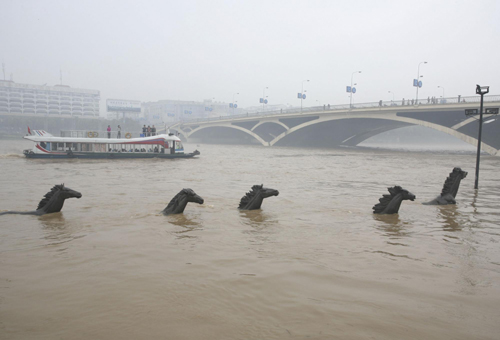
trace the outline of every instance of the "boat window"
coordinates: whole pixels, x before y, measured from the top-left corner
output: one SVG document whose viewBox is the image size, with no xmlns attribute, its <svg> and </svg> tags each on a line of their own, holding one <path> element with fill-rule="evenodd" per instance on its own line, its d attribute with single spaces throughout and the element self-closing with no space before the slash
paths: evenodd
<svg viewBox="0 0 500 340">
<path fill-rule="evenodd" d="M 106 144 L 104 143 L 100 143 L 98 144 L 94 144 L 94 151 L 97 152 L 106 152 Z"/>
<path fill-rule="evenodd" d="M 57 150 L 62 151 L 64 151 L 64 143 L 57 143 Z"/>
</svg>

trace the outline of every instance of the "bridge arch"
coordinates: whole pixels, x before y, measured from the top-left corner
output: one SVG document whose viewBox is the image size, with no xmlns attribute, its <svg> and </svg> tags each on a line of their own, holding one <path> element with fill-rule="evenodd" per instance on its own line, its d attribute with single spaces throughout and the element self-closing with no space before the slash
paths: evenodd
<svg viewBox="0 0 500 340">
<path fill-rule="evenodd" d="M 316 120 L 308 121 L 293 127 L 279 135 L 269 143 L 270 147 L 274 145 L 284 138 L 300 130 L 310 126 L 336 120 L 365 119 L 372 119 L 383 120 L 402 123 L 402 125 L 396 125 L 392 127 L 382 128 L 375 131 L 367 131 L 363 133 L 353 135 L 343 141 L 342 145 L 354 146 L 371 137 L 378 134 L 407 125 L 417 125 L 427 127 L 447 134 L 455 137 L 471 145 L 477 146 L 477 139 L 462 133 L 452 128 L 437 124 L 425 121 L 407 117 L 402 117 L 394 115 L 381 117 L 373 114 L 365 115 L 358 115 L 352 116 L 341 115 L 333 116 L 323 116 Z M 497 149 L 483 142 L 482 141 L 481 146 L 484 151 L 495 156 L 498 152 Z"/>
<path fill-rule="evenodd" d="M 288 131 L 290 128 L 286 125 L 280 121 L 278 120 L 274 120 L 270 121 L 266 120 L 262 120 L 264 121 L 261 121 L 252 128 L 251 131 L 253 131 L 258 127 L 261 125 L 269 123 L 273 124 L 272 123 L 280 125 Z"/>
<path fill-rule="evenodd" d="M 214 127 L 220 127 L 234 129 L 241 131 L 251 136 L 258 141 L 264 146 L 269 146 L 270 144 L 264 140 L 258 135 L 256 134 L 252 131 L 236 125 L 228 124 L 214 124 L 216 125 L 204 126 L 199 126 L 196 128 L 190 131 L 187 135 L 188 139 L 190 137 L 197 132 L 201 131 L 202 130 Z"/>
</svg>

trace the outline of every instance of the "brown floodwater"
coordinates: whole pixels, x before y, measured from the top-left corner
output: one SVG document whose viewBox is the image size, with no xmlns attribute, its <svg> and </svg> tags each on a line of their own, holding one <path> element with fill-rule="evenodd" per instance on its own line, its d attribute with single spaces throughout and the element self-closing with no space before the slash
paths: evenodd
<svg viewBox="0 0 500 340">
<path fill-rule="evenodd" d="M 0 140 L 0 210 L 34 210 L 42 197 L 53 185 L 62 183 L 83 194 L 83 198 L 67 200 L 62 212 L 44 216 L 14 215 L 0 216 L 0 339 L 400 339 L 498 339 L 500 331 L 500 157 L 482 156 L 479 190 L 474 190 L 475 153 L 413 152 L 361 149 L 311 149 L 218 145 L 186 145 L 187 151 L 201 150 L 200 158 L 179 160 L 29 160 L 19 154 L 31 143 Z M 456 206 L 426 206 L 421 203 L 437 197 L 448 174 L 456 165 L 469 172 L 459 191 Z M 416 201 L 403 201 L 399 214 L 387 216 L 372 215 L 372 206 L 393 185 L 400 185 L 417 196 Z M 238 211 L 239 200 L 255 183 L 279 190 L 279 196 L 265 199 L 261 211 Z M 182 188 L 191 188 L 206 201 L 203 205 L 189 203 L 183 215 L 165 216 L 159 213 Z"/>
</svg>

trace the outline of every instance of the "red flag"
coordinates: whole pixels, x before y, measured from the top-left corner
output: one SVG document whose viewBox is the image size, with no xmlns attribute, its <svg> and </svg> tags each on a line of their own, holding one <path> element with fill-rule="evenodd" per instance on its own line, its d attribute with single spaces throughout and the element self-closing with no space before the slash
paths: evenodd
<svg viewBox="0 0 500 340">
<path fill-rule="evenodd" d="M 28 125 L 28 132 L 31 136 L 31 131 Z"/>
</svg>

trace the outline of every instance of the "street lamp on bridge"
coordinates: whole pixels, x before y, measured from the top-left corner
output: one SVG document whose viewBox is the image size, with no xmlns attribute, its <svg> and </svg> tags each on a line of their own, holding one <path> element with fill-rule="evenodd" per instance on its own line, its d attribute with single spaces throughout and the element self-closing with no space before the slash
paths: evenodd
<svg viewBox="0 0 500 340">
<path fill-rule="evenodd" d="M 391 93 L 393 98 L 392 101 L 393 103 L 395 101 L 395 97 L 394 92 L 388 91 L 388 93 Z"/>
<path fill-rule="evenodd" d="M 234 114 L 234 109 L 237 108 L 237 105 L 234 99 L 236 95 L 239 95 L 239 93 L 235 93 L 234 95 L 233 93 L 232 102 L 230 105 L 230 107 L 232 107 L 233 111 L 232 109 L 233 116 Z"/>
<path fill-rule="evenodd" d="M 266 86 L 262 91 L 262 97 L 259 102 L 262 103 L 262 112 L 264 112 L 264 105 L 267 104 L 266 89 L 268 89 L 270 88 Z"/>
<path fill-rule="evenodd" d="M 418 90 L 421 86 L 422 88 L 422 83 L 419 78 L 421 77 L 420 75 L 420 71 L 419 71 L 421 63 L 422 64 L 427 64 L 427 62 L 425 61 L 418 63 L 418 68 L 417 79 L 414 79 L 413 86 L 417 87 L 416 88 L 416 100 L 415 104 L 418 105 Z"/>
<path fill-rule="evenodd" d="M 306 96 L 304 92 L 304 82 L 308 82 L 311 80 L 303 80 L 301 83 L 301 93 L 298 94 L 298 98 L 302 99 L 301 100 L 301 109 L 300 113 L 302 114 L 302 109 L 303 105 L 302 104 L 304 98 L 305 100 Z"/>
<path fill-rule="evenodd" d="M 445 97 L 445 91 L 444 87 L 441 86 L 437 86 L 437 88 L 441 88 L 443 92 L 442 96 L 443 100 Z"/>
<path fill-rule="evenodd" d="M 346 92 L 350 93 L 350 108 L 352 108 L 352 94 L 356 92 L 356 88 L 353 87 L 353 77 L 355 73 L 360 73 L 363 71 L 354 71 L 356 72 L 352 72 L 351 77 L 351 85 L 347 87 Z M 356 85 L 355 83 L 354 85 Z"/>
</svg>

